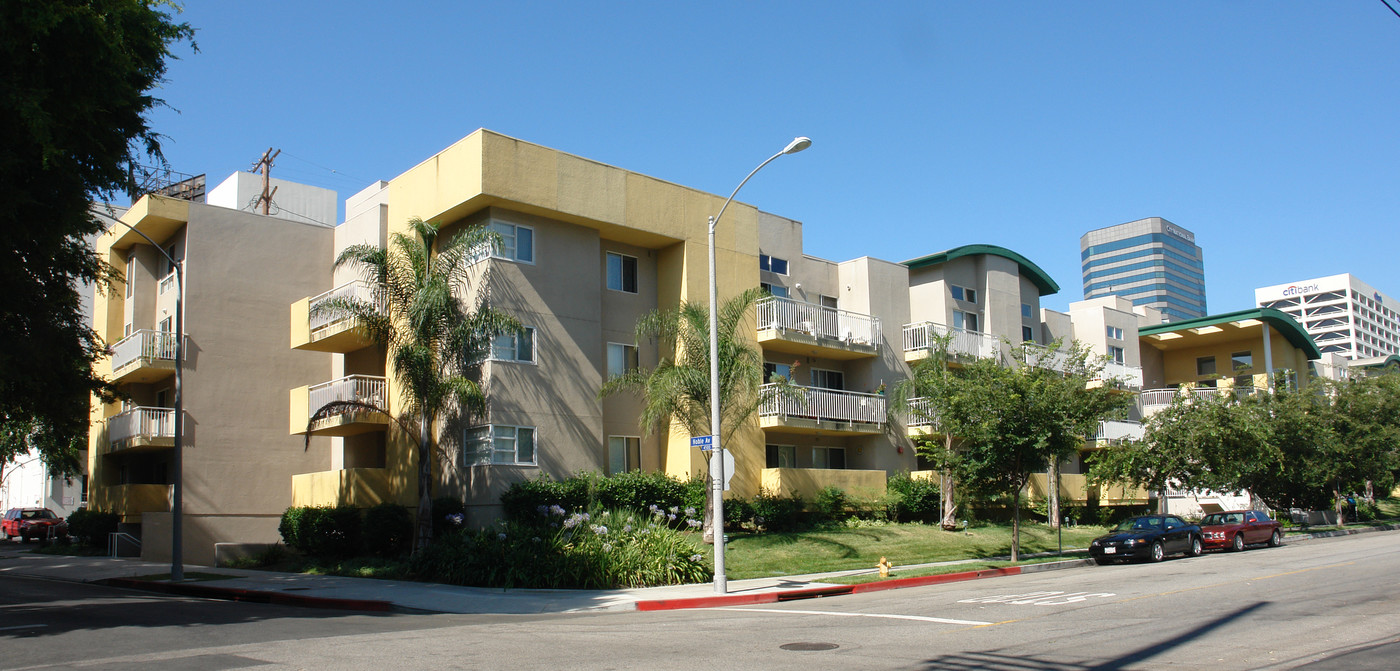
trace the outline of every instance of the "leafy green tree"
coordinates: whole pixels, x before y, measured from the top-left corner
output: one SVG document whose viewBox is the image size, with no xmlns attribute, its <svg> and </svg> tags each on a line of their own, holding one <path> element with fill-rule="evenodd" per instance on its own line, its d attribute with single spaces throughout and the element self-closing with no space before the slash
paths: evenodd
<svg viewBox="0 0 1400 671">
<path fill-rule="evenodd" d="M 418 501 L 414 553 L 421 552 L 432 541 L 432 464 L 437 453 L 437 419 L 456 409 L 466 420 L 483 414 L 487 398 L 481 387 L 464 373 L 485 358 L 492 336 L 520 329 L 518 321 L 489 307 L 484 290 L 473 293 L 469 270 L 475 254 L 486 245 L 499 244 L 499 237 L 478 225 L 448 240 L 439 239 L 439 225 L 415 217 L 408 221 L 409 234 L 394 232 L 386 249 L 365 243 L 345 248 L 336 260 L 336 265 L 357 268 L 371 288 L 371 299 L 340 298 L 317 305 L 318 312 L 354 319 L 361 332 L 386 348 L 388 362 L 399 384 L 405 410 L 397 417 L 386 407 L 360 401 L 335 401 L 315 410 L 308 425 L 345 412 L 362 411 L 377 412 L 393 418 L 409 435 L 417 434 Z M 487 286 L 489 268 L 477 277 L 478 289 Z"/>
<path fill-rule="evenodd" d="M 623 392 L 634 392 L 644 401 L 639 424 L 647 434 L 676 423 L 692 436 L 709 435 L 711 417 L 709 341 L 709 312 L 706 304 L 686 302 L 673 310 L 655 310 L 639 320 L 635 330 L 638 342 L 655 341 L 667 355 L 663 356 L 655 368 L 640 367 L 606 381 L 599 392 L 600 398 Z M 779 394 L 795 398 L 801 393 L 785 379 L 775 380 L 777 387 L 764 389 L 763 355 L 744 333 L 754 328 L 748 316 L 765 292 L 756 288 L 741 293 L 721 304 L 717 317 L 721 442 L 727 444 L 737 428 L 753 418 L 765 400 Z M 713 492 L 708 486 L 703 529 L 706 542 L 713 541 Z"/>
<path fill-rule="evenodd" d="M 1331 384 L 1330 395 L 1333 411 L 1333 429 L 1337 437 L 1337 445 L 1347 453 L 1340 459 L 1344 468 L 1340 475 L 1349 490 L 1361 490 L 1368 501 L 1374 502 L 1374 492 L 1377 488 L 1387 493 L 1395 486 L 1397 473 L 1400 469 L 1400 374 L 1391 373 L 1378 376 L 1339 381 Z"/>
<path fill-rule="evenodd" d="M 91 370 L 105 350 L 81 311 L 77 284 L 107 282 L 114 274 L 98 260 L 87 241 L 102 229 L 89 209 L 91 201 L 128 186 L 128 165 L 143 154 L 161 161 L 159 137 L 148 125 L 146 114 L 162 102 L 149 93 L 163 78 L 173 44 L 193 39 L 193 29 L 158 8 L 163 4 L 136 0 L 7 0 L 0 4 L 0 139 L 0 229 L 6 232 L 0 247 L 0 445 L 0 464 L 35 447 L 51 470 L 68 475 L 80 469 L 76 454 L 85 448 L 89 398 L 94 394 L 110 401 L 116 391 Z"/>
</svg>

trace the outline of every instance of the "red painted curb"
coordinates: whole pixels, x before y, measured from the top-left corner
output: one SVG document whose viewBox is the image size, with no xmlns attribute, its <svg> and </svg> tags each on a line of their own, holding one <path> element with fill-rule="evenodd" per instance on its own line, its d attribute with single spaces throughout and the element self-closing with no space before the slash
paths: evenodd
<svg viewBox="0 0 1400 671">
<path fill-rule="evenodd" d="M 719 595 L 708 597 L 698 597 L 682 599 L 666 599 L 635 602 L 638 611 L 653 611 L 698 608 L 709 608 L 782 602 L 793 600 L 897 589 L 1021 574 L 1021 567 L 1002 568 L 946 574 L 893 579 L 877 582 L 849 585 L 840 585 L 776 592 L 765 592 L 748 594 Z"/>
<path fill-rule="evenodd" d="M 248 602 L 330 609 L 382 612 L 389 612 L 392 608 L 392 602 L 376 600 L 329 598 L 236 588 L 225 588 L 199 584 L 159 582 L 124 578 L 111 578 L 96 582 L 105 585 L 186 596 Z"/>
</svg>

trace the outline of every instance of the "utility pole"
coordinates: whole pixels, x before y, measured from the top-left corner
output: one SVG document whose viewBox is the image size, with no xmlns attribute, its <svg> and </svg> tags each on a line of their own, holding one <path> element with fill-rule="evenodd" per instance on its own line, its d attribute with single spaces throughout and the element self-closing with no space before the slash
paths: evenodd
<svg viewBox="0 0 1400 671">
<path fill-rule="evenodd" d="M 253 164 L 251 171 L 256 172 L 261 172 L 262 178 L 262 193 L 255 202 L 255 206 L 260 205 L 262 214 L 268 215 L 272 198 L 276 190 L 276 186 L 269 190 L 270 178 L 270 169 L 273 165 L 273 161 L 280 153 L 280 148 L 275 151 L 270 147 L 258 161 Z"/>
</svg>

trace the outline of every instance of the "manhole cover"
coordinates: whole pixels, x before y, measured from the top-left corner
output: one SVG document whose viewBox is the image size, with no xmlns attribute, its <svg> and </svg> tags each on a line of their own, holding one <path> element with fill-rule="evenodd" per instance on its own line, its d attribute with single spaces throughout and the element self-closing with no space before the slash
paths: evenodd
<svg viewBox="0 0 1400 671">
<path fill-rule="evenodd" d="M 839 648 L 838 644 L 831 643 L 811 642 L 798 642 L 781 645 L 780 649 L 791 651 L 821 651 Z"/>
</svg>

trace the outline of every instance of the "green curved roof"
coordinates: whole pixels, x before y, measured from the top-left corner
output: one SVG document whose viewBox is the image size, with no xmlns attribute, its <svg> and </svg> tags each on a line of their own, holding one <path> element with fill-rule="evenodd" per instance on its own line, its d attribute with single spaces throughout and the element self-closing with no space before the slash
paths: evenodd
<svg viewBox="0 0 1400 671">
<path fill-rule="evenodd" d="M 1058 293 L 1060 287 L 1045 271 L 1023 256 L 1009 249 L 995 245 L 973 244 L 958 247 L 934 254 L 905 261 L 901 263 L 911 269 L 915 269 L 945 263 L 964 256 L 985 255 L 999 256 L 1013 261 L 1018 264 L 1021 274 L 1031 280 L 1038 288 L 1042 296 Z"/>
<path fill-rule="evenodd" d="M 1373 369 L 1380 368 L 1400 368 L 1400 356 L 1394 355 L 1389 355 L 1363 359 L 1359 359 L 1355 360 L 1348 365 L 1352 367 Z"/>
<path fill-rule="evenodd" d="M 1256 308 L 1185 320 L 1139 328 L 1139 335 L 1145 336 L 1251 319 L 1256 319 L 1272 326 L 1284 336 L 1291 344 L 1307 353 L 1309 360 L 1321 359 L 1321 352 L 1305 329 L 1289 315 L 1279 310 L 1271 308 Z"/>
</svg>

